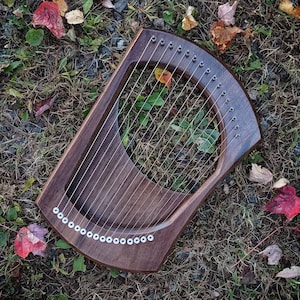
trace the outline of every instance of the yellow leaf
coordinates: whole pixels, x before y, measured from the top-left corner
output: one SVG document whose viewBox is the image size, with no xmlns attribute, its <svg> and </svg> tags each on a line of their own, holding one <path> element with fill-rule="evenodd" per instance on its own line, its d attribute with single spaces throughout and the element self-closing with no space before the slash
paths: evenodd
<svg viewBox="0 0 300 300">
<path fill-rule="evenodd" d="M 59 9 L 59 12 L 61 16 L 64 16 L 67 10 L 68 10 L 68 6 L 65 0 L 53 0 L 53 2 L 57 4 Z"/>
<path fill-rule="evenodd" d="M 187 31 L 190 30 L 198 25 L 198 23 L 194 18 L 192 15 L 192 13 L 194 9 L 194 7 L 190 6 L 187 9 L 186 14 L 183 20 L 182 21 L 182 29 Z"/>
<path fill-rule="evenodd" d="M 279 5 L 279 10 L 280 10 L 299 19 L 300 19 L 300 6 L 298 6 L 294 7 L 293 3 L 289 0 L 281 0 L 280 4 Z"/>
<path fill-rule="evenodd" d="M 156 80 L 158 80 L 160 82 L 165 84 L 167 88 L 170 88 L 171 84 L 172 76 L 171 72 L 168 71 L 164 69 L 160 68 L 156 68 L 154 72 Z"/>
</svg>

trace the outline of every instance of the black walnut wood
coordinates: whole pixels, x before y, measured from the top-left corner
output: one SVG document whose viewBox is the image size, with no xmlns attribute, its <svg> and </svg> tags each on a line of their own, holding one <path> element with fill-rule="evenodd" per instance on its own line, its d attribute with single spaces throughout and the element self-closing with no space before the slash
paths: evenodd
<svg viewBox="0 0 300 300">
<path fill-rule="evenodd" d="M 219 60 L 197 45 L 173 34 L 150 29 L 144 29 L 139 32 L 127 51 L 122 62 L 116 70 L 50 177 L 36 203 L 44 216 L 54 229 L 77 250 L 96 262 L 111 267 L 134 272 L 153 272 L 158 270 L 173 245 L 187 223 L 219 182 L 234 166 L 246 154 L 258 143 L 261 137 L 256 117 L 245 91 L 227 68 Z M 172 191 L 157 185 L 149 179 L 136 167 L 127 154 L 122 144 L 117 120 L 118 108 L 118 96 L 135 64 L 148 64 L 154 66 L 159 59 L 161 65 L 183 73 L 187 77 L 191 76 L 200 89 L 204 87 L 206 95 L 210 97 L 213 108 L 222 129 L 220 156 L 215 171 L 194 194 L 186 194 Z M 207 84 L 208 80 L 203 74 L 203 68 L 195 73 L 195 67 L 187 68 L 187 60 L 195 56 L 195 63 L 204 62 L 204 68 L 216 77 L 221 85 L 218 89 Z M 171 41 L 172 47 L 186 53 L 186 57 L 173 56 L 173 51 L 161 53 Z M 160 201 L 164 194 L 170 199 L 167 206 L 163 206 Z M 67 224 L 71 219 L 74 224 L 80 224 L 78 231 Z M 52 212 L 55 207 L 64 211 L 62 215 Z M 149 213 L 149 221 L 142 218 L 145 211 Z M 120 200 L 115 206 L 111 205 L 115 199 Z M 104 241 L 99 241 L 99 237 L 107 237 Z M 117 157 L 112 157 L 111 153 L 117 153 Z M 144 47 L 153 39 L 149 47 Z M 91 178 L 87 182 L 84 178 Z M 157 47 L 157 42 L 162 45 Z"/>
</svg>

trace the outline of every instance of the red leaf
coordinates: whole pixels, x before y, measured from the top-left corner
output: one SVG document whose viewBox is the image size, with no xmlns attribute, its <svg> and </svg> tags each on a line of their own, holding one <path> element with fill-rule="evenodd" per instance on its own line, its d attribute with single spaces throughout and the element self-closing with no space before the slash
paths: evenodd
<svg viewBox="0 0 300 300">
<path fill-rule="evenodd" d="M 300 211 L 300 198 L 296 195 L 296 191 L 294 187 L 287 185 L 277 189 L 277 196 L 276 196 L 269 202 L 265 205 L 263 209 L 268 212 L 279 214 L 283 214 L 290 220 L 297 215 Z"/>
<path fill-rule="evenodd" d="M 36 224 L 29 225 L 31 226 L 21 228 L 18 233 L 15 240 L 14 245 L 15 252 L 22 258 L 26 258 L 29 254 L 31 252 L 36 255 L 44 256 L 44 249 L 45 251 L 47 245 L 44 239 L 44 235 L 48 232 L 48 230 Z"/>
<path fill-rule="evenodd" d="M 55 100 L 56 100 L 57 96 L 54 96 L 49 98 L 44 101 L 39 102 L 36 106 L 35 109 L 35 117 L 38 117 L 42 115 L 46 110 L 50 109 Z"/>
<path fill-rule="evenodd" d="M 33 25 L 43 25 L 47 27 L 57 38 L 60 38 L 65 35 L 65 29 L 63 23 L 62 17 L 60 16 L 59 7 L 57 3 L 50 2 L 46 1 L 41 3 L 34 13 L 33 18 Z"/>
</svg>

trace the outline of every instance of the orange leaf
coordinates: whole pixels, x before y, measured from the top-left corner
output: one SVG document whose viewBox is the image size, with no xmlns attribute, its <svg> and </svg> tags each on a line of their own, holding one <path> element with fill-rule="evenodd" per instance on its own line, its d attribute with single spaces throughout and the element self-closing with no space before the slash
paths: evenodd
<svg viewBox="0 0 300 300">
<path fill-rule="evenodd" d="M 186 14 L 183 20 L 182 21 L 182 29 L 186 31 L 190 30 L 198 25 L 198 23 L 194 18 L 192 14 L 194 7 L 190 6 L 187 9 Z"/>
<path fill-rule="evenodd" d="M 213 42 L 215 43 L 218 49 L 221 53 L 223 53 L 227 50 L 235 36 L 239 33 L 243 33 L 243 30 L 236 26 L 225 26 L 224 22 L 222 21 L 218 21 L 213 23 L 210 29 L 210 34 L 211 32 Z"/>
<path fill-rule="evenodd" d="M 54 3 L 57 3 L 61 17 L 62 15 L 63 17 L 68 9 L 68 6 L 65 0 L 53 0 Z"/>
<path fill-rule="evenodd" d="M 279 5 L 279 9 L 284 12 L 297 18 L 300 19 L 300 6 L 298 6 L 294 7 L 293 3 L 289 0 L 281 0 L 280 4 Z"/>
<path fill-rule="evenodd" d="M 158 80 L 160 82 L 165 84 L 167 88 L 170 88 L 171 84 L 172 76 L 171 72 L 168 71 L 164 69 L 160 68 L 156 68 L 154 72 L 156 80 Z"/>
</svg>

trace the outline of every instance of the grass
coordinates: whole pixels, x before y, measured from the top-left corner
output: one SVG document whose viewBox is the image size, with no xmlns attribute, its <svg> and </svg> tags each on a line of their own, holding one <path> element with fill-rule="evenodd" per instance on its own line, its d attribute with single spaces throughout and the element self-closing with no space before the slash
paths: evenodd
<svg viewBox="0 0 300 300">
<path fill-rule="evenodd" d="M 299 239 L 294 233 L 279 231 L 234 269 L 232 267 L 240 258 L 283 222 L 283 218 L 262 213 L 262 207 L 274 194 L 270 186 L 262 186 L 249 182 L 247 178 L 251 162 L 258 162 L 271 170 L 275 178 L 286 177 L 300 192 L 300 146 L 299 141 L 300 121 L 299 94 L 300 87 L 299 20 L 277 11 L 279 1 L 240 1 L 236 15 L 237 26 L 251 26 L 254 34 L 249 50 L 238 37 L 225 54 L 219 55 L 210 40 L 209 27 L 217 18 L 217 5 L 222 2 L 210 1 L 170 2 L 164 1 L 129 1 L 131 7 L 121 13 L 121 17 L 95 3 L 87 15 L 87 24 L 72 27 L 77 38 L 73 40 L 69 38 L 57 40 L 44 28 L 44 38 L 38 46 L 32 46 L 26 40 L 26 34 L 31 28 L 32 13 L 39 3 L 28 6 L 26 1 L 15 0 L 11 9 L 1 3 L 0 18 L 0 125 L 0 222 L 1 251 L 0 268 L 0 298 L 5 299 L 229 299 L 300 299 L 300 288 L 299 279 L 285 280 L 274 277 L 278 271 L 290 265 L 299 265 L 300 250 Z M 197 11 L 195 17 L 199 23 L 198 27 L 183 35 L 199 44 L 206 46 L 232 68 L 250 95 L 259 118 L 264 139 L 256 149 L 227 176 L 187 226 L 160 271 L 154 274 L 142 275 L 119 272 L 97 265 L 70 249 L 60 245 L 58 235 L 51 230 L 47 236 L 48 249 L 46 258 L 30 255 L 25 261 L 14 254 L 13 243 L 18 228 L 34 223 L 47 225 L 33 203 L 65 149 L 72 139 L 108 78 L 119 62 L 125 49 L 119 49 L 114 41 L 114 32 L 129 43 L 138 27 L 162 24 L 162 29 L 175 33 L 188 4 L 194 5 Z M 279 266 L 268 266 L 265 260 L 257 254 L 270 244 L 278 244 L 285 254 Z M 36 104 L 54 95 L 58 97 L 52 108 L 39 119 L 33 117 Z M 12 13 L 17 7 L 23 11 L 23 17 L 19 18 Z M 69 9 L 82 8 L 81 2 L 74 2 Z M 225 184 L 229 189 L 228 195 L 223 191 Z M 300 223 L 299 215 L 292 224 Z M 113 26 L 114 30 L 107 29 L 108 25 Z"/>
</svg>

